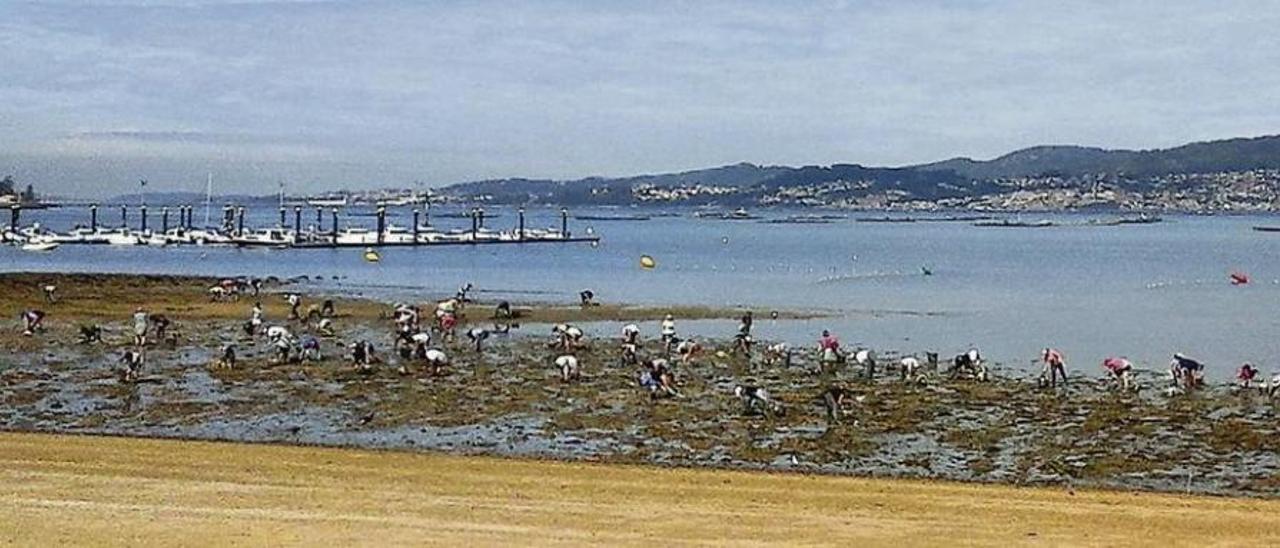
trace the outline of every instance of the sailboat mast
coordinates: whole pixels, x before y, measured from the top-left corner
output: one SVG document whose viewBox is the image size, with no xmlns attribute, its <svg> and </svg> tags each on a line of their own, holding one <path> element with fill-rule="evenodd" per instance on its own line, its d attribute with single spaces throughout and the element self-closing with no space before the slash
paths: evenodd
<svg viewBox="0 0 1280 548">
<path fill-rule="evenodd" d="M 206 196 L 206 203 L 204 225 L 205 229 L 209 226 L 210 218 L 210 212 L 212 192 L 212 173 L 210 172 L 207 177 Z"/>
</svg>

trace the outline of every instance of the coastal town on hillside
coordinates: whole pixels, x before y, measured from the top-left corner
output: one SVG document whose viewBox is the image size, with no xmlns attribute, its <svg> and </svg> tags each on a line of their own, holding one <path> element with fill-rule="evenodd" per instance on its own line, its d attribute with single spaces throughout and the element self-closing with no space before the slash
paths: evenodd
<svg viewBox="0 0 1280 548">
<path fill-rule="evenodd" d="M 990 192 L 959 192 L 947 197 L 921 198 L 904 189 L 877 189 L 874 180 L 839 180 L 767 190 L 758 187 L 700 183 L 669 185 L 642 183 L 621 189 L 605 180 L 581 195 L 588 197 L 573 204 L 554 195 L 540 196 L 531 192 L 523 202 L 571 205 L 697 205 L 818 207 L 855 210 L 929 211 L 952 210 L 999 211 L 1122 210 L 1133 211 L 1176 211 L 1201 213 L 1268 212 L 1280 211 L 1280 169 L 1260 169 L 1239 171 L 1159 175 L 1137 181 L 1111 176 L 1033 176 L 990 179 Z M 484 193 L 468 193 L 455 186 L 434 190 L 430 195 L 431 203 L 489 203 L 511 205 L 511 200 Z M 353 203 L 373 203 L 413 195 L 411 190 L 384 189 L 375 191 L 355 191 L 346 193 Z M 565 185 L 592 185 L 592 181 L 573 181 Z M 627 191 L 626 199 L 620 201 L 616 195 Z"/>
<path fill-rule="evenodd" d="M 1140 188 L 1130 181 L 1117 181 L 1113 178 L 1068 177 L 1050 176 L 1006 178 L 990 181 L 999 188 L 998 192 L 933 199 L 917 199 L 903 191 L 859 193 L 867 184 L 859 181 L 843 181 L 783 189 L 760 197 L 761 205 L 800 205 L 858 209 L 883 209 L 915 211 L 950 210 L 1000 211 L 1048 211 L 1094 209 L 1115 209 L 1140 211 L 1229 212 L 1268 212 L 1280 210 L 1280 170 L 1266 170 L 1196 174 L 1174 174 L 1148 178 Z"/>
<path fill-rule="evenodd" d="M 603 179 L 560 182 L 560 187 L 577 189 L 574 193 L 529 191 L 500 195 L 468 191 L 470 185 L 462 184 L 433 189 L 387 188 L 328 192 L 321 195 L 291 197 L 290 202 L 340 203 L 344 205 L 485 204 L 501 205 L 638 206 L 814 207 L 853 210 L 922 211 L 1049 211 L 1104 210 L 1216 213 L 1280 212 L 1280 168 L 1204 173 L 1173 173 L 1134 180 L 1111 176 L 1065 176 L 1051 175 L 995 178 L 967 188 L 943 189 L 942 196 L 921 197 L 908 188 L 887 188 L 873 180 L 834 180 L 769 189 L 757 185 L 709 184 L 696 182 L 676 184 L 637 183 L 620 185 L 617 180 Z M 43 204 L 29 183 L 22 190 L 9 176 L 0 185 L 0 207 L 33 207 L 62 201 L 55 198 Z"/>
</svg>

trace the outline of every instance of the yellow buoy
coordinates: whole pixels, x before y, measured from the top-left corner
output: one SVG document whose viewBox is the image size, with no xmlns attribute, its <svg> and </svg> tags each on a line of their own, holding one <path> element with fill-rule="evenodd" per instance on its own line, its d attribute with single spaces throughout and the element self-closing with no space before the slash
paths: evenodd
<svg viewBox="0 0 1280 548">
<path fill-rule="evenodd" d="M 651 256 L 647 255 L 642 255 L 640 258 L 640 263 L 641 267 L 647 269 L 651 269 L 655 268 L 657 263 Z"/>
<path fill-rule="evenodd" d="M 363 253 L 363 257 L 367 262 L 376 263 L 380 261 L 380 254 L 372 248 L 366 248 Z"/>
</svg>

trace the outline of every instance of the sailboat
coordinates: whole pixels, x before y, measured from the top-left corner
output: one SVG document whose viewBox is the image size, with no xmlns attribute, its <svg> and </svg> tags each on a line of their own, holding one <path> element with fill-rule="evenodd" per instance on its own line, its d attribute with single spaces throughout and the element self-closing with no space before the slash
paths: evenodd
<svg viewBox="0 0 1280 548">
<path fill-rule="evenodd" d="M 228 236 L 215 229 L 210 227 L 212 198 L 212 172 L 207 175 L 206 190 L 205 217 L 201 228 L 194 228 L 187 231 L 182 237 L 186 243 L 193 243 L 197 245 L 216 245 L 220 244 L 224 245 L 232 243 L 232 239 Z"/>
</svg>

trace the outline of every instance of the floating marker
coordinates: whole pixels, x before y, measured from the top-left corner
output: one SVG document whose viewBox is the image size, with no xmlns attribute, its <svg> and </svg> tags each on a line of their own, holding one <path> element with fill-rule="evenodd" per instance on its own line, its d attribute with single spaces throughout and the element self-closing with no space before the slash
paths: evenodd
<svg viewBox="0 0 1280 548">
<path fill-rule="evenodd" d="M 380 261 L 380 254 L 372 248 L 366 248 L 363 253 L 363 257 L 367 262 L 376 263 Z"/>
<path fill-rule="evenodd" d="M 655 268 L 657 264 L 655 260 L 649 255 L 642 255 L 639 262 L 641 267 L 647 269 L 651 269 Z"/>
</svg>

